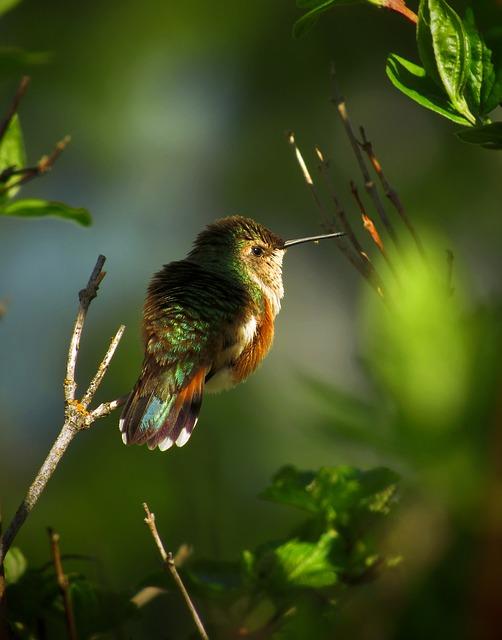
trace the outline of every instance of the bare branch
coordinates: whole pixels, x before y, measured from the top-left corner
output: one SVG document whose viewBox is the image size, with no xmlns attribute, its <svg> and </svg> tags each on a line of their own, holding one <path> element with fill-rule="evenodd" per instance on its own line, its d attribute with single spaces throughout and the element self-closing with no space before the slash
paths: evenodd
<svg viewBox="0 0 502 640">
<path fill-rule="evenodd" d="M 373 149 L 372 143 L 368 139 L 364 127 L 360 126 L 360 130 L 362 141 L 360 145 L 368 157 L 381 183 L 387 197 L 393 205 L 408 229 L 420 253 L 425 260 L 425 251 L 420 238 L 406 212 L 397 192 L 393 188 L 388 181 L 384 173 L 381 165 Z"/>
<path fill-rule="evenodd" d="M 92 400 L 96 391 L 100 385 L 105 374 L 108 368 L 120 341 L 125 330 L 125 326 L 121 325 L 114 336 L 104 357 L 97 371 L 81 401 L 85 409 Z"/>
<path fill-rule="evenodd" d="M 165 569 L 170 572 L 176 584 L 182 595 L 194 621 L 200 636 L 204 640 L 209 640 L 199 615 L 193 604 L 187 591 L 177 571 L 173 556 L 171 552 L 166 552 L 163 544 L 156 527 L 155 520 L 155 515 L 149 509 L 147 503 L 142 504 L 146 514 L 144 520 L 150 530 L 153 538 L 161 556 Z"/>
<path fill-rule="evenodd" d="M 75 376 L 75 371 L 81 335 L 87 311 L 91 301 L 95 298 L 100 284 L 105 275 L 102 271 L 106 258 L 101 254 L 98 259 L 88 282 L 87 287 L 79 292 L 79 296 L 80 306 L 78 311 L 70 344 L 67 362 L 66 377 L 64 383 L 65 399 L 68 403 L 75 398 L 76 385 Z"/>
<path fill-rule="evenodd" d="M 334 65 L 333 64 L 332 69 L 333 101 L 336 107 L 355 156 L 364 180 L 365 188 L 372 200 L 381 220 L 390 236 L 395 246 L 399 249 L 399 242 L 394 229 L 388 217 L 384 206 L 380 198 L 378 191 L 374 182 L 371 178 L 365 162 L 357 139 L 353 130 L 344 99 L 341 95 L 338 87 Z"/>
<path fill-rule="evenodd" d="M 357 255 L 362 259 L 358 261 L 352 252 L 347 251 L 347 255 L 349 259 L 354 266 L 376 291 L 380 297 L 384 298 L 384 285 L 375 267 L 359 242 L 348 220 L 344 210 L 338 198 L 329 170 L 329 161 L 317 146 L 316 151 L 319 161 L 319 169 L 325 180 L 329 190 L 334 206 L 335 215 L 338 221 L 338 225 L 345 231 Z M 345 246 L 340 243 L 340 246 Z"/>
<path fill-rule="evenodd" d="M 71 598 L 69 581 L 63 569 L 59 543 L 60 535 L 51 528 L 47 528 L 50 540 L 52 557 L 58 584 L 63 600 L 67 627 L 68 637 L 72 640 L 78 640 L 78 636 L 76 626 L 74 613 Z"/>
<path fill-rule="evenodd" d="M 13 175 L 20 175 L 19 179 L 5 186 L 0 189 L 0 194 L 4 193 L 15 187 L 18 187 L 34 179 L 43 175 L 52 169 L 54 164 L 71 140 L 71 137 L 67 135 L 60 141 L 56 145 L 51 154 L 42 156 L 37 165 L 33 167 L 17 168 L 9 167 L 1 174 L 1 178 L 4 182 Z"/>
<path fill-rule="evenodd" d="M 107 415 L 124 402 L 123 398 L 99 405 L 94 411 L 89 412 L 82 401 L 75 400 L 76 383 L 75 378 L 75 371 L 81 335 L 87 311 L 92 300 L 96 297 L 99 285 L 105 274 L 102 270 L 105 260 L 105 256 L 99 256 L 86 288 L 80 291 L 79 298 L 80 303 L 70 343 L 67 361 L 66 376 L 64 383 L 65 405 L 65 420 L 60 432 L 50 450 L 47 456 L 5 532 L 0 538 L 0 565 L 2 564 L 6 554 L 16 536 L 32 510 L 35 506 L 66 450 L 75 436 L 80 430 L 89 428 L 94 421 Z M 112 342 L 88 390 L 83 396 L 90 401 L 102 380 L 123 332 L 122 326 Z"/>
<path fill-rule="evenodd" d="M 3 119 L 0 124 L 0 141 L 2 140 L 9 126 L 12 119 L 16 113 L 18 109 L 19 105 L 27 90 L 30 82 L 30 76 L 23 76 L 21 80 L 15 95 L 5 117 Z"/>
</svg>

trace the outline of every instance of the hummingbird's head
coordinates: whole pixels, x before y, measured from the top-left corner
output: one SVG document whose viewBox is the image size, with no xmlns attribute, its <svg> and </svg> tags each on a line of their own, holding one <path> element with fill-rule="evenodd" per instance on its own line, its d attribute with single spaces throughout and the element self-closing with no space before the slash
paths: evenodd
<svg viewBox="0 0 502 640">
<path fill-rule="evenodd" d="M 200 233 L 188 258 L 216 271 L 233 275 L 261 290 L 278 309 L 280 301 L 284 294 L 282 280 L 282 262 L 285 249 L 283 239 L 252 219 L 239 216 L 231 216 L 217 220 Z"/>
</svg>

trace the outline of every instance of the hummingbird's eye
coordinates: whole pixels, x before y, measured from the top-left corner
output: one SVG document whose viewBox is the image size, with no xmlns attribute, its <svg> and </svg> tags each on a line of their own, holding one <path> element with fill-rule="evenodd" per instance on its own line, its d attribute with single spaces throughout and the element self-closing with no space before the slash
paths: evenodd
<svg viewBox="0 0 502 640">
<path fill-rule="evenodd" d="M 262 247 L 257 246 L 253 246 L 251 252 L 252 250 L 252 254 L 257 257 L 261 257 L 264 253 L 264 251 Z"/>
</svg>

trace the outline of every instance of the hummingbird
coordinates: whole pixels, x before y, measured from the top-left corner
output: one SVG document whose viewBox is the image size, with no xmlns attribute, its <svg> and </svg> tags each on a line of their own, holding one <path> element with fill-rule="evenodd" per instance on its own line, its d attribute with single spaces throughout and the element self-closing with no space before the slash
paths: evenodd
<svg viewBox="0 0 502 640">
<path fill-rule="evenodd" d="M 274 335 L 274 321 L 280 309 L 284 292 L 282 278 L 282 260 L 287 249 L 295 245 L 345 235 L 339 232 L 287 241 L 252 219 L 240 216 L 230 216 L 215 221 L 198 235 L 186 259 L 169 263 L 153 276 L 147 292 L 143 315 L 144 358 L 140 376 L 127 400 L 119 424 L 124 444 L 142 444 L 165 451 L 174 445 L 181 447 L 187 443 L 197 423 L 204 393 L 228 389 L 245 380 L 259 365 L 271 348 Z"/>
</svg>

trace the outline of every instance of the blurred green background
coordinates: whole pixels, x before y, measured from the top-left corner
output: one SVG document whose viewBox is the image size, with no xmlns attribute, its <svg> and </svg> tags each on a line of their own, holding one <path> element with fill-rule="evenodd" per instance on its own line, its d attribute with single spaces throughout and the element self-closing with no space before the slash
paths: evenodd
<svg viewBox="0 0 502 640">
<path fill-rule="evenodd" d="M 416 60 L 413 27 L 397 15 L 364 6 L 344 7 L 327 15 L 307 39 L 292 40 L 290 28 L 299 14 L 292 0 L 227 3 L 142 1 L 68 3 L 27 0 L 0 21 L 0 44 L 51 53 L 47 65 L 2 69 L 0 91 L 4 111 L 24 71 L 33 79 L 20 111 L 30 161 L 35 161 L 68 132 L 73 140 L 51 174 L 30 184 L 23 192 L 90 208 L 95 223 L 88 230 L 57 220 L 0 219 L 0 298 L 8 303 L 1 322 L 0 473 L 2 512 L 8 520 L 63 422 L 62 381 L 77 300 L 99 253 L 106 254 L 108 274 L 88 316 L 78 368 L 79 381 L 86 383 L 119 323 L 128 328 L 99 395 L 103 400 L 128 392 L 138 374 L 142 356 L 139 325 L 144 294 L 151 274 L 168 261 L 184 258 L 197 231 L 217 217 L 237 213 L 253 217 L 286 238 L 317 233 L 320 221 L 283 134 L 292 128 L 313 169 L 316 143 L 330 156 L 339 193 L 354 216 L 348 181 L 360 176 L 330 100 L 329 65 L 333 59 L 355 123 L 363 123 L 412 220 L 441 258 L 446 247 L 455 253 L 455 297 L 450 306 L 419 286 L 405 298 L 398 332 L 393 332 L 372 292 L 329 243 L 297 249 L 286 257 L 284 271 L 286 295 L 277 323 L 274 349 L 255 377 L 231 392 L 206 398 L 195 434 L 188 447 L 165 454 L 121 445 L 116 414 L 77 437 L 17 542 L 35 566 L 48 560 L 47 524 L 61 531 L 63 550 L 98 557 L 108 584 L 130 589 L 159 563 L 144 525 L 141 503 L 147 499 L 170 548 L 189 541 L 197 556 L 231 560 L 243 549 L 284 534 L 297 516 L 256 498 L 278 467 L 289 462 L 303 469 L 343 463 L 366 467 L 384 463 L 401 472 L 409 494 L 388 545 L 405 556 L 403 568 L 360 592 L 341 612 L 339 633 L 367 639 L 461 637 L 471 629 L 465 620 L 478 611 L 476 580 L 482 585 L 484 521 L 491 518 L 491 487 L 499 493 L 501 420 L 494 407 L 500 383 L 500 312 L 502 155 L 461 143 L 453 134 L 456 126 L 418 107 L 394 90 L 384 75 L 385 57 L 391 50 Z M 134 637 L 153 637 L 164 613 L 160 610 L 138 623 Z M 419 335 L 415 321 L 430 318 Z M 429 354 L 423 348 L 435 336 Z"/>
</svg>

